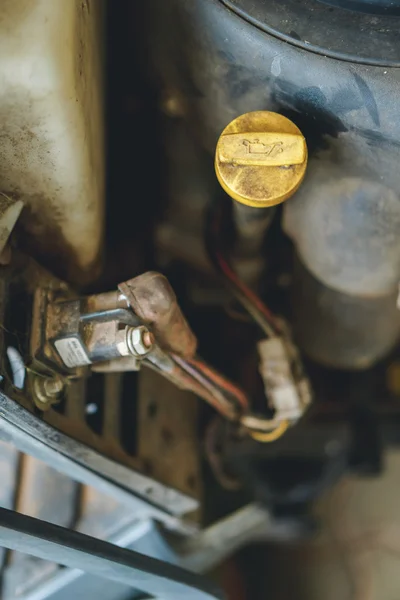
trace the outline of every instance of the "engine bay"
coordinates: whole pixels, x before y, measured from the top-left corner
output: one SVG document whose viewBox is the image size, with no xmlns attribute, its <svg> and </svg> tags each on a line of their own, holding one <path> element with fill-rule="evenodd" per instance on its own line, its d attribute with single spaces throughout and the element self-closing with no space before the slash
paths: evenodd
<svg viewBox="0 0 400 600">
<path fill-rule="evenodd" d="M 0 2 L 0 60 L 2 133 L 0 137 L 0 343 L 3 355 L 0 385 L 0 471 L 4 476 L 0 504 L 0 563 L 2 600 L 80 596 L 119 600 L 126 598 L 263 598 L 271 591 L 274 598 L 394 600 L 400 585 L 398 573 L 400 382 L 399 334 L 400 227 L 399 172 L 400 125 L 396 100 L 400 92 L 399 5 L 385 0 L 150 0 L 145 3 L 61 0 L 16 0 Z M 218 591 L 202 576 L 223 563 Z M 107 584 L 97 577 L 106 567 L 95 560 L 107 557 L 113 574 Z M 141 565 L 128 550 L 160 561 Z M 131 564 L 142 576 L 124 574 L 116 566 Z M 44 542 L 32 549 L 31 537 Z"/>
</svg>

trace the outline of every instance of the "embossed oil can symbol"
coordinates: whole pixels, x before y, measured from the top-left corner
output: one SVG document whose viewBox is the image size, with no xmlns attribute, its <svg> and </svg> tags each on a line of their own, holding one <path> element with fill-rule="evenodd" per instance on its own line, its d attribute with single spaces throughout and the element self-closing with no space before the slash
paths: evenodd
<svg viewBox="0 0 400 600">
<path fill-rule="evenodd" d="M 296 125 L 282 115 L 265 111 L 256 111 L 239 116 L 224 129 L 218 141 L 215 156 L 215 167 L 218 180 L 225 191 L 235 200 L 243 204 L 259 208 L 276 205 L 291 197 L 302 181 L 306 170 L 308 153 L 305 138 Z"/>
<path fill-rule="evenodd" d="M 247 149 L 247 154 L 255 154 L 269 156 L 275 156 L 283 152 L 283 142 L 277 142 L 270 144 L 266 144 L 262 143 L 258 138 L 252 141 L 245 139 L 242 143 Z"/>
</svg>

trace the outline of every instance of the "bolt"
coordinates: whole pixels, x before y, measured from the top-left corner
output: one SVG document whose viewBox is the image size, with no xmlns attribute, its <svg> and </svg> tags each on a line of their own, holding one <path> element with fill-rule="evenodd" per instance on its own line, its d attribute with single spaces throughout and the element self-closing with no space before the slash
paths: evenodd
<svg viewBox="0 0 400 600">
<path fill-rule="evenodd" d="M 57 376 L 50 378 L 51 377 L 36 376 L 33 382 L 33 389 L 35 404 L 44 411 L 57 401 L 65 386 L 63 379 L 61 377 Z"/>
<path fill-rule="evenodd" d="M 143 344 L 144 344 L 146 348 L 150 348 L 154 345 L 155 339 L 154 334 L 148 330 L 143 332 L 142 337 Z"/>
<path fill-rule="evenodd" d="M 43 387 L 45 392 L 49 397 L 53 397 L 57 396 L 62 392 L 64 388 L 64 384 L 63 380 L 59 377 L 49 378 L 44 379 Z"/>
<path fill-rule="evenodd" d="M 130 352 L 133 356 L 144 356 L 150 352 L 153 346 L 155 341 L 154 336 L 147 327 L 143 326 L 137 327 L 128 327 L 126 330 L 126 339 L 128 348 Z"/>
</svg>

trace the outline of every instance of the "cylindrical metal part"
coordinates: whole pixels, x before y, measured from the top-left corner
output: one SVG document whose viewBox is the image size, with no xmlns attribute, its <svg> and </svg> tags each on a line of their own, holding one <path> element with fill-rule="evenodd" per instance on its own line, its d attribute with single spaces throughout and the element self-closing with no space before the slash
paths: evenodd
<svg viewBox="0 0 400 600">
<path fill-rule="evenodd" d="M 254 258 L 258 256 L 262 248 L 265 238 L 266 233 L 271 223 L 275 213 L 275 208 L 271 207 L 258 209 L 241 204 L 237 202 L 233 202 L 233 216 L 236 233 L 235 256 L 242 258 Z"/>
<path fill-rule="evenodd" d="M 340 168 L 327 161 L 320 161 L 309 174 L 309 186 L 305 193 L 301 189 L 293 201 L 284 208 L 284 228 L 293 240 L 300 258 L 293 295 L 295 308 L 295 325 L 299 334 L 299 342 L 307 353 L 315 359 L 327 365 L 349 369 L 368 368 L 393 348 L 400 336 L 400 314 L 396 307 L 400 269 L 400 200 L 396 193 L 382 184 L 367 178 L 341 176 Z"/>
<path fill-rule="evenodd" d="M 329 367 L 344 369 L 364 369 L 369 367 L 388 353 L 399 338 L 400 330 L 400 312 L 396 307 L 397 291 L 374 297 L 351 295 L 334 290 L 315 278 L 298 258 L 295 262 L 293 293 L 293 315 L 294 331 L 296 340 L 309 357 Z"/>
<path fill-rule="evenodd" d="M 117 290 L 113 291 L 107 292 L 89 296 L 85 298 L 85 312 L 90 313 L 95 313 L 114 310 L 121 308 L 129 308 L 129 304 L 127 300 L 121 292 Z"/>
<path fill-rule="evenodd" d="M 250 207 L 240 203 L 233 201 L 233 217 L 235 229 L 235 242 L 233 250 L 233 259 L 234 267 L 240 278 L 248 285 L 253 288 L 257 288 L 259 284 L 266 265 L 266 259 L 262 252 L 263 244 L 268 230 L 276 211 L 275 207 L 261 208 Z"/>
<path fill-rule="evenodd" d="M 293 201 L 285 206 L 283 226 L 286 232 L 292 239 L 303 262 L 307 267 L 319 280 L 335 290 L 352 295 L 371 297 L 391 294 L 397 288 L 400 274 L 400 199 L 396 192 L 377 182 L 365 177 L 344 177 L 339 168 L 326 161 L 315 163 L 308 180 L 309 184 L 307 190 L 300 189 Z"/>
</svg>

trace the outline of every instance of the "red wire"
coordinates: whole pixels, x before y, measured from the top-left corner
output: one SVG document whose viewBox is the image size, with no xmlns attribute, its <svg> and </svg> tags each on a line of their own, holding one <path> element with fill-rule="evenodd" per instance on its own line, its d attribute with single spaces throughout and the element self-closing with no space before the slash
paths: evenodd
<svg viewBox="0 0 400 600">
<path fill-rule="evenodd" d="M 223 273 L 235 286 L 239 288 L 242 293 L 252 302 L 274 328 L 279 332 L 280 328 L 273 314 L 255 293 L 241 281 L 223 256 L 216 250 L 216 257 Z"/>
<path fill-rule="evenodd" d="M 264 317 L 273 328 L 279 333 L 281 333 L 281 329 L 273 314 L 256 294 L 243 282 L 242 282 L 221 252 L 217 248 L 216 240 L 218 240 L 220 232 L 219 229 L 219 220 L 222 216 L 221 211 L 216 217 L 211 227 L 213 231 L 214 243 L 213 253 L 222 272 L 229 280 L 253 305 Z"/>
<path fill-rule="evenodd" d="M 196 368 L 215 384 L 218 387 L 224 390 L 233 396 L 246 412 L 249 408 L 249 402 L 247 397 L 241 389 L 214 370 L 205 363 L 197 359 L 185 359 L 187 363 L 191 364 Z"/>
<path fill-rule="evenodd" d="M 220 413 L 230 420 L 235 419 L 235 412 L 233 409 L 232 404 L 224 398 L 224 404 L 222 404 L 220 399 L 213 394 L 212 391 L 208 390 L 201 381 L 199 376 L 190 372 L 190 365 L 180 363 L 185 361 L 180 359 L 173 372 L 169 373 L 163 372 L 163 374 L 179 387 L 191 391 L 208 402 L 212 406 Z M 180 357 L 175 356 L 175 360 Z"/>
</svg>

